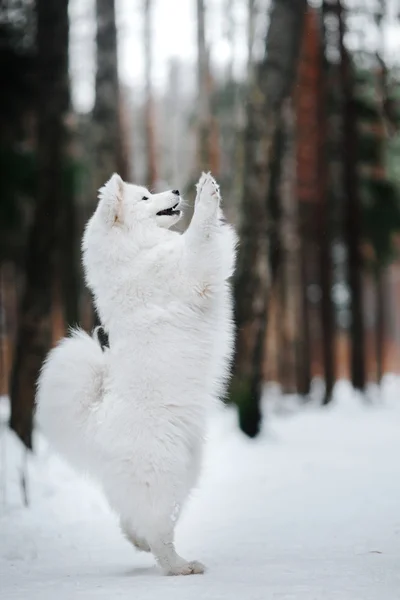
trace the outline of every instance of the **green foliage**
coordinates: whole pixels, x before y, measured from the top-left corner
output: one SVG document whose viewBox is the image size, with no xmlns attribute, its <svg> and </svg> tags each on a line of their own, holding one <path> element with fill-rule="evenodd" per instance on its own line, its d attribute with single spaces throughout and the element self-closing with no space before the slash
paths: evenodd
<svg viewBox="0 0 400 600">
<path fill-rule="evenodd" d="M 7 147 L 3 145 L 0 148 L 0 171 L 2 175 L 0 179 L 0 221 L 2 229 L 8 228 L 17 227 L 21 224 L 22 217 L 20 200 L 22 197 L 31 198 L 35 195 L 36 191 L 37 170 L 35 157 L 32 152 L 27 152 L 21 151 L 13 147 Z"/>
<path fill-rule="evenodd" d="M 227 83 L 221 84 L 217 87 L 212 95 L 211 102 L 211 106 L 212 114 L 223 116 L 233 111 L 238 101 L 243 102 L 245 97 L 245 87 L 243 83 L 235 81 L 228 81 Z"/>
<path fill-rule="evenodd" d="M 362 221 L 364 238 L 371 246 L 374 252 L 374 268 L 381 268 L 390 263 L 395 257 L 395 251 L 393 243 L 394 234 L 400 231 L 400 179 L 396 179 L 396 166 L 400 153 L 400 139 L 388 142 L 382 117 L 382 106 L 377 93 L 379 86 L 376 71 L 372 65 L 371 68 L 356 71 L 357 91 L 356 101 L 359 124 L 359 141 L 358 156 L 360 165 L 361 177 Z M 399 89 L 392 81 L 389 89 L 391 94 Z"/>
<path fill-rule="evenodd" d="M 358 157 L 359 161 L 363 164 L 372 165 L 378 165 L 381 159 L 382 150 L 380 146 L 377 142 L 376 135 L 373 131 L 367 130 L 361 130 L 360 135 L 358 139 Z"/>
<path fill-rule="evenodd" d="M 363 228 L 366 238 L 371 244 L 374 250 L 376 262 L 381 267 L 385 266 L 391 262 L 394 258 L 393 235 L 400 231 L 400 195 L 399 190 L 395 184 L 391 181 L 386 179 L 365 179 L 363 183 Z"/>
</svg>

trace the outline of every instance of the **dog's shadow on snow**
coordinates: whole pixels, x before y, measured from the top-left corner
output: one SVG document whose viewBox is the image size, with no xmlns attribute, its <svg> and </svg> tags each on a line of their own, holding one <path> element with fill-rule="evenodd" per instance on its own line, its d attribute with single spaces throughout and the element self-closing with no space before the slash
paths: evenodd
<svg viewBox="0 0 400 600">
<path fill-rule="evenodd" d="M 106 576 L 113 577 L 144 577 L 142 576 L 158 577 L 162 576 L 160 569 L 155 565 L 150 565 L 148 566 L 133 566 L 129 568 L 118 571 L 108 572 Z"/>
</svg>

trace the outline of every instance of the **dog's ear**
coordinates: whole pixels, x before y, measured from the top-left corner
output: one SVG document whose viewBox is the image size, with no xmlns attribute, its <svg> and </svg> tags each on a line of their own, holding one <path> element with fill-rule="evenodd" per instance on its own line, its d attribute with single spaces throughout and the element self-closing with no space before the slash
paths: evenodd
<svg viewBox="0 0 400 600">
<path fill-rule="evenodd" d="M 99 191 L 99 199 L 105 219 L 111 226 L 115 224 L 121 224 L 123 221 L 123 208 L 124 186 L 124 182 L 118 174 L 114 173 L 104 186 Z"/>
</svg>

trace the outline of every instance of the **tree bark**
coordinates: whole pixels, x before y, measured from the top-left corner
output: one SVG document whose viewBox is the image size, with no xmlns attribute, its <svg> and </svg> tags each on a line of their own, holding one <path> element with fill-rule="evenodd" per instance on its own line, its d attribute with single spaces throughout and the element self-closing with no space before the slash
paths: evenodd
<svg viewBox="0 0 400 600">
<path fill-rule="evenodd" d="M 310 332 L 310 321 L 309 306 L 307 294 L 309 279 L 307 267 L 309 256 L 309 246 L 307 237 L 309 234 L 307 226 L 308 220 L 305 215 L 307 207 L 304 202 L 300 204 L 300 253 L 300 310 L 299 333 L 297 349 L 297 386 L 299 394 L 305 399 L 309 397 L 311 389 L 311 355 Z"/>
<path fill-rule="evenodd" d="M 90 214 L 96 204 L 98 191 L 114 172 L 118 172 L 122 178 L 126 178 L 129 170 L 123 149 L 120 107 L 120 91 L 118 69 L 117 36 L 115 5 L 115 0 L 96 0 L 96 66 L 95 89 L 95 102 L 92 115 L 92 133 L 94 164 L 93 169 L 93 201 L 89 208 Z M 99 318 L 91 300 L 92 308 L 92 326 L 100 325 Z"/>
<path fill-rule="evenodd" d="M 385 332 L 385 300 L 384 277 L 382 267 L 376 267 L 375 276 L 376 307 L 376 377 L 378 385 L 381 384 L 384 373 L 384 354 Z"/>
<path fill-rule="evenodd" d="M 61 297 L 65 324 L 67 327 L 76 326 L 80 322 L 79 315 L 79 299 L 80 285 L 79 281 L 80 271 L 80 264 L 79 251 L 80 241 L 78 238 L 78 225 L 76 201 L 75 196 L 74 183 L 72 182 L 71 189 L 67 192 L 62 209 L 62 227 L 60 231 L 59 250 L 59 275 L 61 282 Z"/>
<path fill-rule="evenodd" d="M 206 9 L 204 0 L 197 0 L 197 45 L 198 57 L 197 61 L 198 77 L 198 156 L 199 171 L 208 171 L 210 167 L 211 120 L 210 97 L 210 88 L 209 57 L 206 41 L 205 24 L 205 15 Z"/>
<path fill-rule="evenodd" d="M 100 188 L 115 171 L 119 172 L 123 178 L 127 169 L 123 154 L 122 135 L 120 117 L 120 93 L 118 71 L 117 40 L 117 34 L 115 16 L 115 0 L 96 0 L 96 67 L 95 90 L 95 101 L 92 118 L 93 124 L 93 135 L 95 163 L 94 168 L 94 194 Z"/>
<path fill-rule="evenodd" d="M 295 78 L 297 61 L 299 54 L 304 13 L 307 5 L 306 0 L 276 0 L 272 5 L 270 23 L 266 39 L 266 50 L 264 59 L 257 69 L 249 95 L 247 107 L 247 124 L 245 134 L 245 166 L 240 229 L 240 245 L 235 286 L 236 319 L 238 332 L 232 389 L 232 397 L 238 403 L 242 429 L 250 436 L 258 435 L 261 420 L 260 403 L 262 391 L 262 370 L 259 363 L 263 363 L 268 302 L 268 223 L 267 202 L 270 170 L 273 157 L 273 144 L 283 101 L 289 94 Z"/>
<path fill-rule="evenodd" d="M 345 216 L 345 235 L 348 254 L 348 274 L 351 302 L 351 323 L 350 327 L 351 347 L 351 380 L 354 388 L 364 392 L 366 381 L 365 354 L 364 356 L 365 343 L 363 309 L 362 273 L 363 265 L 360 246 L 361 242 L 361 220 L 360 189 L 358 173 L 358 150 L 357 111 L 354 94 L 354 75 L 349 55 L 344 44 L 345 28 L 343 10 L 341 0 L 337 0 L 337 4 L 339 28 L 339 42 L 341 65 L 341 75 L 344 105 L 343 126 L 344 133 L 343 140 L 344 184 L 346 197 Z"/>
<path fill-rule="evenodd" d="M 296 350 L 299 342 L 299 302 L 301 293 L 300 284 L 298 201 L 295 191 L 295 182 L 296 172 L 294 150 L 295 146 L 294 131 L 294 114 L 292 102 L 288 99 L 283 107 L 282 122 L 284 139 L 281 190 L 281 217 L 280 221 L 281 257 L 281 301 L 283 316 L 281 327 L 282 331 L 281 337 L 282 343 L 282 375 L 281 380 L 283 393 L 295 393 L 297 389 L 297 354 Z"/>
<path fill-rule="evenodd" d="M 65 117 L 69 102 L 68 83 L 68 0 L 37 0 L 38 104 L 37 114 L 38 130 L 37 146 L 38 162 L 38 194 L 34 220 L 28 245 L 25 289 L 19 313 L 19 324 L 13 368 L 11 378 L 11 416 L 10 425 L 28 448 L 32 448 L 33 412 L 36 380 L 43 360 L 49 348 L 51 336 L 51 305 L 55 252 L 59 230 L 59 212 L 62 200 L 63 186 L 63 170 L 65 155 Z"/>
<path fill-rule="evenodd" d="M 151 42 L 152 38 L 151 21 L 152 4 L 151 0 L 144 0 L 144 45 L 145 67 L 145 127 L 146 147 L 147 169 L 146 183 L 149 189 L 154 189 L 157 182 L 157 162 L 155 140 L 155 126 L 154 103 L 152 87 L 152 51 Z"/>
<path fill-rule="evenodd" d="M 322 340 L 322 351 L 325 391 L 322 405 L 328 405 L 332 400 L 335 381 L 335 318 L 332 294 L 332 223 L 330 205 L 330 195 L 328 153 L 327 149 L 328 137 L 328 123 L 327 112 L 328 100 L 326 75 L 327 69 L 325 54 L 325 28 L 323 25 L 323 38 L 319 68 L 318 120 L 319 124 L 318 133 L 318 156 L 319 162 L 318 177 L 318 220 L 321 298 L 320 309 Z M 323 4 L 323 15 L 325 13 Z"/>
<path fill-rule="evenodd" d="M 256 7 L 256 0 L 248 0 L 247 15 L 247 54 L 247 70 L 250 80 L 253 67 L 253 52 L 255 33 Z"/>
</svg>

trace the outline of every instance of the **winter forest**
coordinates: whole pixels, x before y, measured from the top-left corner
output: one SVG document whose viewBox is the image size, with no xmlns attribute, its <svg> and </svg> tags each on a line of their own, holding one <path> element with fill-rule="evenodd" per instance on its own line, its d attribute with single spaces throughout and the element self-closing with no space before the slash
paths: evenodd
<svg viewBox="0 0 400 600">
<path fill-rule="evenodd" d="M 400 0 L 1 0 L 0 7 L 0 597 L 5 598 L 129 598 L 202 598 L 392 600 L 399 598 L 400 520 L 400 251 Z M 97 191 L 114 172 L 151 190 L 180 189 L 186 204 L 181 230 L 190 222 L 198 176 L 210 170 L 220 184 L 225 214 L 239 233 L 238 263 L 233 282 L 236 346 L 230 386 L 212 421 L 202 482 L 182 520 L 181 543 L 207 557 L 211 573 L 181 585 L 158 578 L 150 559 L 132 553 L 114 529 L 113 516 L 91 483 L 79 477 L 53 453 L 35 424 L 35 389 L 40 368 L 49 349 L 77 323 L 90 332 L 100 321 L 83 281 L 80 246 L 83 230 L 97 203 Z"/>
</svg>

